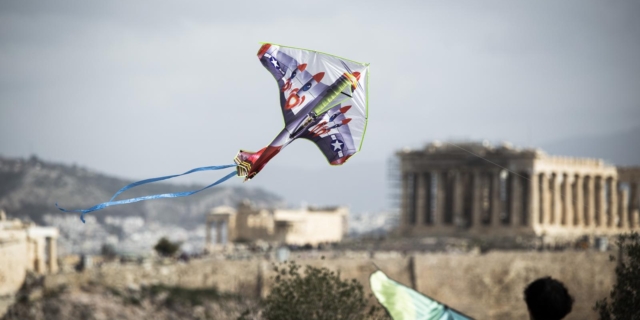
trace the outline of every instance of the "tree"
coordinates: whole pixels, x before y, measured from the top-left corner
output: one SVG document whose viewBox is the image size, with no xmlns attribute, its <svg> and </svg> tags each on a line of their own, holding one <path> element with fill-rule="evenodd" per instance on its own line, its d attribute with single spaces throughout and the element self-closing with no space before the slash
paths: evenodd
<svg viewBox="0 0 640 320">
<path fill-rule="evenodd" d="M 280 267 L 274 265 L 274 270 L 277 274 L 275 278 L 275 285 L 270 293 L 263 303 L 263 318 L 270 320 L 309 319 L 323 320 L 327 319 L 347 319 L 351 320 L 370 319 L 381 319 L 386 318 L 386 314 L 377 306 L 368 307 L 369 303 L 364 294 L 363 286 L 356 279 L 346 280 L 340 279 L 340 274 L 325 268 L 318 268 L 311 266 L 306 267 L 302 275 L 300 271 L 301 267 L 294 262 L 290 262 Z"/>
<path fill-rule="evenodd" d="M 115 259 L 117 256 L 117 252 L 113 244 L 103 244 L 101 248 L 101 254 L 106 261 L 110 261 Z"/>
<path fill-rule="evenodd" d="M 162 256 L 169 257 L 173 256 L 179 249 L 182 243 L 178 242 L 173 242 L 169 241 L 166 237 L 162 237 L 154 247 L 154 249 L 158 254 Z"/>
<path fill-rule="evenodd" d="M 609 300 L 606 298 L 597 302 L 593 309 L 599 313 L 600 319 L 605 320 L 640 319 L 640 234 L 633 232 L 634 233 L 620 235 L 617 240 L 617 244 L 619 248 L 619 263 L 615 270 L 616 276 L 616 282 L 610 294 Z M 611 261 L 616 260 L 611 255 Z"/>
</svg>

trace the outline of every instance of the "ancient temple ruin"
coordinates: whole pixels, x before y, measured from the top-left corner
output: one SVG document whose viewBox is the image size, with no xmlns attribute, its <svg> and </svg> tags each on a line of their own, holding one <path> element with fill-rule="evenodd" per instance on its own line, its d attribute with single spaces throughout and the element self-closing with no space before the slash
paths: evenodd
<svg viewBox="0 0 640 320">
<path fill-rule="evenodd" d="M 59 235 L 58 229 L 53 227 L 40 227 L 31 222 L 27 222 L 17 219 L 8 219 L 5 212 L 0 208 L 0 296 L 12 293 L 19 289 L 22 285 L 27 272 L 34 272 L 40 274 L 52 274 L 58 272 L 57 239 Z"/>
<path fill-rule="evenodd" d="M 618 234 L 633 229 L 640 230 L 639 201 L 640 167 L 621 168 L 610 165 L 599 159 L 575 158 L 548 155 L 537 149 L 519 149 L 506 144 L 496 147 L 486 143 L 439 143 L 435 142 L 419 150 L 404 150 L 399 152 L 402 188 L 400 233 L 416 236 L 450 235 L 493 236 L 549 236 L 561 239 L 574 239 L 583 235 L 604 236 Z"/>
<path fill-rule="evenodd" d="M 347 233 L 348 229 L 347 223 L 349 211 L 348 207 L 329 207 L 319 208 L 308 206 L 298 209 L 267 209 L 255 207 L 250 201 L 243 201 L 235 208 L 224 206 L 213 208 L 206 218 L 206 248 L 211 251 L 222 248 L 229 242 L 248 242 L 263 241 L 275 244 L 297 245 L 301 246 L 306 245 L 316 246 L 323 243 L 333 243 L 340 242 Z M 213 238 L 212 229 L 215 230 L 215 239 Z"/>
</svg>

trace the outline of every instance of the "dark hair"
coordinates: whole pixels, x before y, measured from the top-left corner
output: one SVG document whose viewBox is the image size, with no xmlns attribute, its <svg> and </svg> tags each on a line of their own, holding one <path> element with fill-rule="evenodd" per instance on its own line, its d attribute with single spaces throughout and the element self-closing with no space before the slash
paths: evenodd
<svg viewBox="0 0 640 320">
<path fill-rule="evenodd" d="M 550 277 L 543 277 L 529 284 L 524 291 L 525 300 L 529 311 L 532 317 L 537 320 L 560 320 L 570 313 L 573 305 L 573 299 L 569 294 L 564 284 Z"/>
</svg>

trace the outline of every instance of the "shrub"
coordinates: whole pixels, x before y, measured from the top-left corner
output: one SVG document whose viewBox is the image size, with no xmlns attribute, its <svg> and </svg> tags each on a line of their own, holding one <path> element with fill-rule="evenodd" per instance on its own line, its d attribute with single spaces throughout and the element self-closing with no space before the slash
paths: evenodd
<svg viewBox="0 0 640 320">
<path fill-rule="evenodd" d="M 363 287 L 356 279 L 346 280 L 340 279 L 340 274 L 325 268 L 318 268 L 311 266 L 307 266 L 301 275 L 301 267 L 294 262 L 290 262 L 280 267 L 274 265 L 274 270 L 277 274 L 275 278 L 275 285 L 263 304 L 263 317 L 268 320 L 309 319 L 325 320 L 334 319 L 381 319 L 385 315 L 381 308 L 374 306 L 370 306 L 364 292 Z"/>
<path fill-rule="evenodd" d="M 101 254 L 107 262 L 115 259 L 117 256 L 117 252 L 113 244 L 103 244 L 101 247 Z"/>
<path fill-rule="evenodd" d="M 635 232 L 618 236 L 617 244 L 619 248 L 619 263 L 616 269 L 616 283 L 610 293 L 609 300 L 606 298 L 597 302 L 593 309 L 599 313 L 599 315 L 602 320 L 640 319 L 640 234 Z M 611 260 L 615 260 L 614 256 L 610 256 Z"/>
<path fill-rule="evenodd" d="M 174 243 L 170 241 L 165 237 L 162 237 L 154 247 L 154 249 L 158 254 L 162 256 L 169 257 L 173 256 L 179 249 L 181 245 L 180 241 Z"/>
</svg>

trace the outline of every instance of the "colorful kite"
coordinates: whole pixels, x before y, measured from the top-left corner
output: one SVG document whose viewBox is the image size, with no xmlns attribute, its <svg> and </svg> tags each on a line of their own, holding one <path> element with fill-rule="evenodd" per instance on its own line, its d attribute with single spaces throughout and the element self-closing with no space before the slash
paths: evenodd
<svg viewBox="0 0 640 320">
<path fill-rule="evenodd" d="M 191 195 L 219 184 L 236 175 L 242 177 L 247 181 L 255 177 L 273 157 L 294 140 L 300 138 L 306 139 L 315 143 L 331 165 L 341 165 L 361 149 L 367 123 L 369 64 L 362 63 L 315 51 L 264 43 L 258 53 L 258 58 L 265 68 L 273 75 L 277 82 L 281 108 L 286 126 L 268 146 L 256 152 L 251 152 L 240 150 L 236 156 L 233 165 L 213 166 L 193 169 L 182 174 L 149 179 L 136 182 L 122 188 L 108 201 L 87 209 L 77 210 L 68 210 L 58 207 L 61 211 L 82 213 L 81 218 L 84 223 L 84 214 L 111 206 L 154 199 L 182 197 Z M 206 170 L 218 170 L 236 166 L 236 171 L 229 174 L 210 185 L 198 190 L 176 193 L 161 194 L 115 201 L 116 197 L 125 191 L 136 186 Z"/>
<path fill-rule="evenodd" d="M 254 153 L 241 150 L 235 159 L 239 176 L 244 176 L 246 180 L 250 180 L 263 169 L 267 162 L 285 147 L 297 138 L 303 138 L 314 142 L 325 156 L 331 165 L 341 165 L 361 148 L 367 122 L 367 95 L 368 65 L 329 55 L 312 51 L 275 45 L 266 43 L 259 50 L 258 57 L 263 65 L 274 77 L 278 84 L 281 108 L 286 126 L 268 146 Z"/>
<path fill-rule="evenodd" d="M 394 320 L 470 320 L 471 318 L 461 313 L 450 308 L 443 304 L 397 282 L 390 279 L 381 271 L 376 271 L 370 277 L 370 283 L 371 289 L 378 300 L 384 307 Z"/>
</svg>

